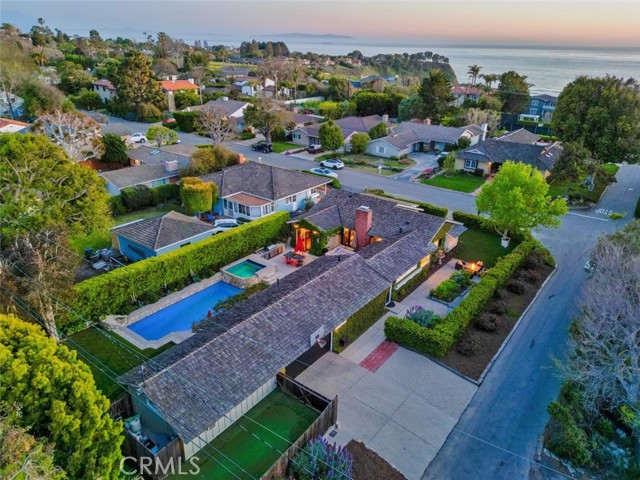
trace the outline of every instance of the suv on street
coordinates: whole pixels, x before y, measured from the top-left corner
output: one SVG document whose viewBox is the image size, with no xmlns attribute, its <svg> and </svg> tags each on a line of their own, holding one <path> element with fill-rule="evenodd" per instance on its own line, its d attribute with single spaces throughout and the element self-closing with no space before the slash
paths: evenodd
<svg viewBox="0 0 640 480">
<path fill-rule="evenodd" d="M 145 133 L 137 132 L 136 133 L 132 133 L 130 136 L 130 141 L 133 143 L 145 143 L 147 142 L 147 138 Z"/>
<path fill-rule="evenodd" d="M 260 151 L 258 152 L 268 153 L 272 152 L 272 143 L 271 143 L 264 141 L 259 141 L 259 142 L 252 144 L 251 147 L 254 151 Z"/>
<path fill-rule="evenodd" d="M 325 159 L 320 162 L 320 166 L 326 168 L 331 168 L 335 170 L 336 170 L 344 168 L 344 164 L 341 160 L 337 159 Z"/>
</svg>

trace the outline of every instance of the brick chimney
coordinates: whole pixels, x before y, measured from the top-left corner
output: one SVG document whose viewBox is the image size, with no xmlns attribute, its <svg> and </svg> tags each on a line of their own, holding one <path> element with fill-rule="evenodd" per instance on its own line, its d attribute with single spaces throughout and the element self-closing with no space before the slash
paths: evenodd
<svg viewBox="0 0 640 480">
<path fill-rule="evenodd" d="M 366 206 L 359 206 L 356 211 L 355 225 L 356 245 L 356 250 L 359 250 L 370 242 L 368 232 L 371 228 L 372 224 L 372 210 Z"/>
<path fill-rule="evenodd" d="M 431 119 L 429 118 L 427 118 L 422 122 L 426 125 L 431 125 Z"/>
</svg>

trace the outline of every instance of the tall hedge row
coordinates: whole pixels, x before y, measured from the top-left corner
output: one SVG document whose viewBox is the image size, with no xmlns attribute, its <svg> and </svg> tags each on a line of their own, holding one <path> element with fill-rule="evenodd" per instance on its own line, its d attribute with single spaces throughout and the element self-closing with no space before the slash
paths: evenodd
<svg viewBox="0 0 640 480">
<path fill-rule="evenodd" d="M 256 250 L 282 238 L 289 216 L 289 212 L 277 212 L 273 214 L 211 237 L 196 243 L 170 252 L 157 257 L 152 257 L 84 281 L 75 286 L 74 309 L 85 319 L 96 321 L 105 315 L 116 314 L 127 314 L 139 307 L 138 300 L 148 298 L 150 303 L 157 300 L 156 296 L 172 285 L 183 285 L 186 279 L 193 275 L 203 278 L 211 276 L 222 267 Z"/>
<path fill-rule="evenodd" d="M 192 112 L 185 111 L 179 112 L 177 111 L 173 113 L 174 120 L 175 119 L 177 124 L 181 131 L 186 133 L 190 133 L 194 131 L 196 127 L 196 123 L 198 116 L 198 112 L 190 111 Z"/>
<path fill-rule="evenodd" d="M 410 320 L 390 316 L 385 323 L 385 336 L 390 340 L 423 353 L 438 357 L 444 356 L 465 331 L 473 319 L 484 310 L 498 289 L 503 287 L 534 249 L 541 247 L 538 241 L 532 240 L 527 240 L 518 245 L 513 251 L 502 259 L 482 277 L 479 283 L 472 288 L 466 298 L 444 318 L 433 327 L 425 328 Z"/>
<path fill-rule="evenodd" d="M 344 325 L 338 329 L 334 338 L 334 343 L 333 350 L 338 353 L 355 340 L 374 324 L 385 312 L 385 305 L 387 300 L 388 292 L 386 289 L 374 299 L 358 311 L 348 318 Z M 344 346 L 340 346 L 339 340 L 343 338 L 347 339 L 347 344 Z"/>
<path fill-rule="evenodd" d="M 444 218 L 446 218 L 448 213 L 448 209 L 444 207 L 437 206 L 429 203 L 417 203 L 418 207 L 425 213 Z"/>
</svg>

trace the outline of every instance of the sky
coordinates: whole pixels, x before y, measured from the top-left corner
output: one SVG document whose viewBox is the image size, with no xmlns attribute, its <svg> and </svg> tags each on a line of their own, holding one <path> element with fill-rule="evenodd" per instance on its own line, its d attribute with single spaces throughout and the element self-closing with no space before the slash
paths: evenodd
<svg viewBox="0 0 640 480">
<path fill-rule="evenodd" d="M 119 36 L 142 39 L 142 32 L 156 33 L 162 31 L 189 42 L 200 39 L 227 44 L 232 41 L 289 33 L 301 33 L 348 35 L 360 40 L 382 40 L 390 42 L 428 41 L 434 44 L 494 45 L 617 46 L 640 47 L 640 0 L 419 0 L 409 1 L 325 0 L 321 2 L 314 0 L 281 1 L 153 0 L 108 1 L 104 0 L 0 0 L 0 22 L 9 22 L 26 31 L 42 16 L 51 28 L 58 28 L 70 34 L 88 35 L 90 29 L 95 27 L 104 37 Z"/>
</svg>

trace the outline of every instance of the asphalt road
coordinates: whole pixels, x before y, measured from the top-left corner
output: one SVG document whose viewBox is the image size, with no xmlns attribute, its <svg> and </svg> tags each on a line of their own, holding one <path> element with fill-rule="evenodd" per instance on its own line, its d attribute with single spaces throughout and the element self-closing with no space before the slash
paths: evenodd
<svg viewBox="0 0 640 480">
<path fill-rule="evenodd" d="M 553 364 L 553 358 L 561 358 L 565 351 L 567 328 L 576 312 L 581 289 L 587 278 L 583 266 L 599 236 L 613 232 L 631 219 L 640 191 L 640 166 L 623 165 L 618 173 L 618 183 L 611 185 L 597 206 L 591 210 L 571 212 L 565 216 L 559 229 L 540 229 L 533 234 L 552 251 L 559 267 L 530 309 L 488 374 L 449 438 L 423 476 L 423 480 L 555 479 L 564 477 L 531 463 L 548 417 L 546 407 L 557 395 L 561 381 Z M 392 194 L 419 201 L 428 202 L 455 210 L 475 212 L 474 196 L 349 169 L 337 172 L 344 189 L 361 192 L 365 188 L 380 188 Z M 308 160 L 273 153 L 260 155 L 247 146 L 229 143 L 229 147 L 250 159 L 281 167 L 302 170 L 316 165 Z M 205 143 L 198 135 L 179 133 L 182 144 Z M 113 118 L 113 122 L 122 122 L 132 129 L 145 132 L 149 125 L 132 123 Z M 627 211 L 627 217 L 616 223 L 608 219 L 608 213 Z"/>
<path fill-rule="evenodd" d="M 529 479 L 555 479 L 564 477 L 542 467 L 532 464 L 538 442 L 548 419 L 545 406 L 557 396 L 560 383 L 552 358 L 561 358 L 565 351 L 568 325 L 575 314 L 580 291 L 587 277 L 582 268 L 599 236 L 613 231 L 631 219 L 633 210 L 640 192 L 640 166 L 623 165 L 618 174 L 618 183 L 610 186 L 597 207 L 590 211 L 572 212 L 564 217 L 562 226 L 556 230 L 543 229 L 535 235 L 553 252 L 558 264 L 558 269 L 529 311 L 485 379 L 449 438 L 423 476 L 423 480 Z M 606 214 L 596 212 L 600 210 L 628 211 L 628 216 L 617 225 L 607 219 Z"/>
</svg>

